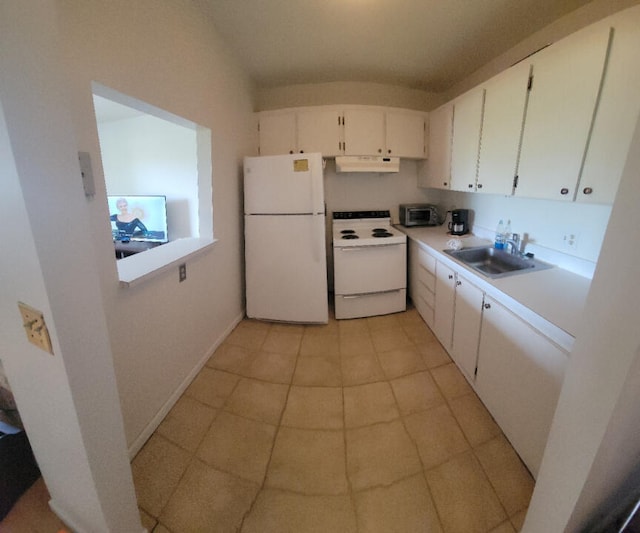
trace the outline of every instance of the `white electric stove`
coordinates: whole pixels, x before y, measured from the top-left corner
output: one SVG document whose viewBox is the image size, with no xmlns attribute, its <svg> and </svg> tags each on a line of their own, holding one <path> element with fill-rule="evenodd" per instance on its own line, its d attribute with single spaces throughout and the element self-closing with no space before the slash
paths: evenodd
<svg viewBox="0 0 640 533">
<path fill-rule="evenodd" d="M 344 319 L 389 314 L 406 310 L 406 235 L 392 227 L 389 210 L 376 211 L 346 211 L 333 213 L 334 290 L 335 296 L 335 314 L 337 319 Z"/>
</svg>

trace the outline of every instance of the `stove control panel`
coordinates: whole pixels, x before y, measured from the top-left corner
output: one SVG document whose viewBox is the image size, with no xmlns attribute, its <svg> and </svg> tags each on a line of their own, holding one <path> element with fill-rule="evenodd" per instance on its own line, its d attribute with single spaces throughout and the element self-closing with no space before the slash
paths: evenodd
<svg viewBox="0 0 640 533">
<path fill-rule="evenodd" d="M 353 211 L 333 212 L 333 219 L 336 220 L 369 219 L 390 218 L 390 210 L 372 210 L 370 211 Z"/>
</svg>

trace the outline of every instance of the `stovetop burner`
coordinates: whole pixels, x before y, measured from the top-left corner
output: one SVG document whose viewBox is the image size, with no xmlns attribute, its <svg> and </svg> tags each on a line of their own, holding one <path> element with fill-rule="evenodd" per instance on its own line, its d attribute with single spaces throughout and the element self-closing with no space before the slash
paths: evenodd
<svg viewBox="0 0 640 533">
<path fill-rule="evenodd" d="M 333 227 L 334 245 L 341 247 L 366 246 L 380 246 L 390 244 L 400 244 L 406 242 L 406 236 L 394 229 L 391 225 L 391 219 L 389 211 L 382 210 L 378 211 L 346 211 L 333 213 Z"/>
</svg>

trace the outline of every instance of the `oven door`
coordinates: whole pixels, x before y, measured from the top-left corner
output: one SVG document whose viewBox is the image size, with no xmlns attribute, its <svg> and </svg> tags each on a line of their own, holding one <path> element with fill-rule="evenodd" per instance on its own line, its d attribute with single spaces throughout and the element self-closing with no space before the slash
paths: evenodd
<svg viewBox="0 0 640 533">
<path fill-rule="evenodd" d="M 387 291 L 406 287 L 406 242 L 404 243 L 384 244 L 364 246 L 334 247 L 334 294 L 360 294 Z"/>
</svg>

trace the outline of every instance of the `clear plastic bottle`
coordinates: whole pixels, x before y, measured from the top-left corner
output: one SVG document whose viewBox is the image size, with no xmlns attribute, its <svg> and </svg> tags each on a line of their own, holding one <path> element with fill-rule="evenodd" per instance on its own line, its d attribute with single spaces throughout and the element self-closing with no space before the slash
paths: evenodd
<svg viewBox="0 0 640 533">
<path fill-rule="evenodd" d="M 507 240 L 512 238 L 511 223 L 510 219 L 509 221 L 508 219 L 506 226 L 504 228 L 503 234 L 504 238 L 503 239 L 503 243 L 506 245 Z"/>
<path fill-rule="evenodd" d="M 494 247 L 497 249 L 504 249 L 505 241 L 505 229 L 504 224 L 502 218 L 497 227 L 495 235 L 495 240 Z"/>
</svg>

